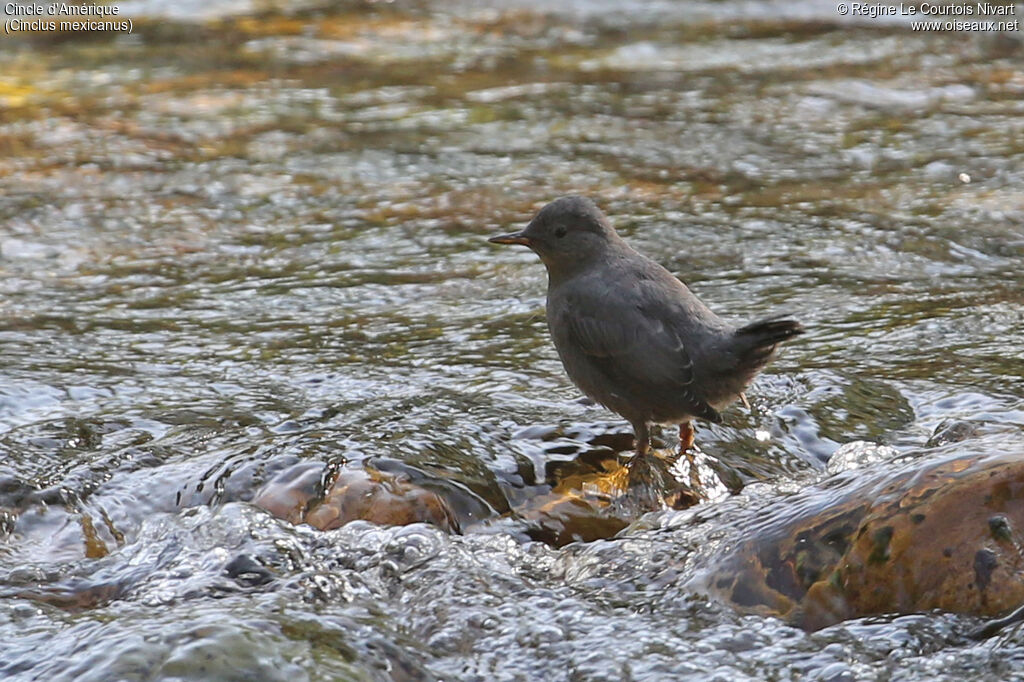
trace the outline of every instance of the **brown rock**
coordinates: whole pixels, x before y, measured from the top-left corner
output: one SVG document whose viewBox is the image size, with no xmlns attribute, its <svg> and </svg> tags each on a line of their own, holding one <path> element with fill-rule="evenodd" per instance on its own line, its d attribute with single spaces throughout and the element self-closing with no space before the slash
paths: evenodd
<svg viewBox="0 0 1024 682">
<path fill-rule="evenodd" d="M 305 523 L 322 530 L 335 529 L 353 520 L 364 520 L 383 525 L 406 525 L 419 522 L 429 523 L 449 532 L 459 532 L 458 524 L 446 501 L 435 493 L 413 484 L 399 475 L 380 472 L 370 469 L 343 469 L 333 476 L 329 486 L 324 485 L 325 471 L 322 464 L 309 462 L 297 465 L 284 471 L 267 484 L 253 499 L 253 503 L 278 517 L 294 523 Z M 326 479 L 332 478 L 328 471 Z"/>
<path fill-rule="evenodd" d="M 667 507 L 682 509 L 698 503 L 698 495 L 677 481 L 669 471 L 670 463 L 660 456 L 648 453 L 628 467 L 621 465 L 613 458 L 602 461 L 600 470 L 572 473 L 556 479 L 551 493 L 534 497 L 516 510 L 520 517 L 529 523 L 531 537 L 556 546 L 578 541 L 588 542 L 613 536 L 645 513 Z"/>
<path fill-rule="evenodd" d="M 851 472 L 831 479 L 821 486 L 788 498 L 746 529 L 749 539 L 716 569 L 712 584 L 734 603 L 754 611 L 784 616 L 810 631 L 853 617 L 890 613 L 908 613 L 935 609 L 981 616 L 999 616 L 1024 603 L 1024 457 L 1000 454 L 988 456 L 948 456 L 913 462 L 894 472 L 890 467 Z"/>
</svg>

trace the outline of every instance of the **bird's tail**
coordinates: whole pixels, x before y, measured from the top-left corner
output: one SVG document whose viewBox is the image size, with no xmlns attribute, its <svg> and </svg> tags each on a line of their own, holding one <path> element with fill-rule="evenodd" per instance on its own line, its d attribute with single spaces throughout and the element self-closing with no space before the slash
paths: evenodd
<svg viewBox="0 0 1024 682">
<path fill-rule="evenodd" d="M 769 361 L 777 345 L 782 342 L 804 333 L 804 329 L 800 323 L 795 320 L 780 316 L 775 316 L 746 325 L 738 329 L 734 335 L 737 345 L 738 355 L 740 364 L 751 373 L 755 373 Z"/>
</svg>

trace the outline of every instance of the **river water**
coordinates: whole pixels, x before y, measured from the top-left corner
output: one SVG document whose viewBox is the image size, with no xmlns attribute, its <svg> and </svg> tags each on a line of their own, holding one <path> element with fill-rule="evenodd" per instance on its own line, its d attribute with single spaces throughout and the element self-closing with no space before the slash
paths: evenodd
<svg viewBox="0 0 1024 682">
<path fill-rule="evenodd" d="M 696 589 L 689 553 L 743 530 L 745 511 L 825 478 L 829 456 L 845 443 L 867 441 L 910 453 L 953 420 L 976 426 L 965 452 L 1024 444 L 1024 64 L 1020 32 L 915 32 L 904 17 L 839 16 L 833 3 L 515 2 L 174 3 L 120 2 L 135 24 L 131 34 L 28 34 L 0 39 L 0 666 L 10 680 L 648 679 L 1024 679 L 1024 634 L 1013 628 L 980 643 L 964 637 L 978 620 L 946 614 L 879 616 L 806 633 L 772 617 L 742 614 Z M 541 204 L 570 191 L 591 195 L 630 242 L 683 278 L 712 308 L 735 323 L 788 311 L 808 326 L 751 388 L 752 411 L 730 408 L 722 425 L 699 427 L 698 443 L 749 486 L 741 495 L 694 510 L 653 514 L 613 539 L 556 548 L 527 539 L 507 512 L 540 488 L 553 439 L 573 451 L 573 428 L 627 431 L 618 416 L 580 402 L 550 344 L 543 313 L 544 271 L 531 252 L 487 244 L 486 236 L 519 228 Z M 425 526 L 380 527 L 361 521 L 327 533 L 277 520 L 248 501 L 276 472 L 305 461 L 398 468 L 458 497 L 462 535 Z"/>
</svg>

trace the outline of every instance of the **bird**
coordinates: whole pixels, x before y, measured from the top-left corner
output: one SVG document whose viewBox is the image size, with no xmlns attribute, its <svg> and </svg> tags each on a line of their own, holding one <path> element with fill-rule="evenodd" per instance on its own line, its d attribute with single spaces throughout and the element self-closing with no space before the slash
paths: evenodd
<svg viewBox="0 0 1024 682">
<path fill-rule="evenodd" d="M 586 196 L 562 196 L 543 207 L 522 231 L 490 237 L 490 243 L 525 245 L 538 255 L 548 274 L 546 317 L 554 345 L 568 377 L 586 396 L 628 420 L 635 432 L 636 454 L 631 463 L 641 460 L 650 450 L 652 424 L 678 424 L 681 453 L 694 445 L 694 418 L 720 424 L 722 409 L 738 399 L 745 401 L 744 389 L 775 354 L 778 345 L 804 332 L 802 324 L 786 315 L 777 315 L 735 328 L 715 314 L 682 282 L 661 265 L 633 249 L 618 234 L 596 204 Z"/>
</svg>

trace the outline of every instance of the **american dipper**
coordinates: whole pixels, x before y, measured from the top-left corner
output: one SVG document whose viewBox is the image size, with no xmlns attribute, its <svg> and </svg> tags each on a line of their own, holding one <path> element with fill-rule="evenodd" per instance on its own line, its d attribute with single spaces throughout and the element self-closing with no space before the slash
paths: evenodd
<svg viewBox="0 0 1024 682">
<path fill-rule="evenodd" d="M 557 352 L 570 379 L 589 397 L 624 417 L 634 428 L 637 455 L 646 455 L 650 445 L 650 423 L 679 423 L 682 451 L 693 445 L 692 418 L 721 422 L 719 410 L 743 395 L 745 387 L 773 356 L 777 344 L 803 332 L 799 322 L 778 315 L 736 329 L 716 316 L 680 281 L 660 265 L 631 248 L 618 235 L 598 207 L 585 196 L 565 196 L 545 206 L 522 231 L 490 238 L 490 243 L 526 245 L 539 255 L 548 272 L 547 320 Z"/>
</svg>

